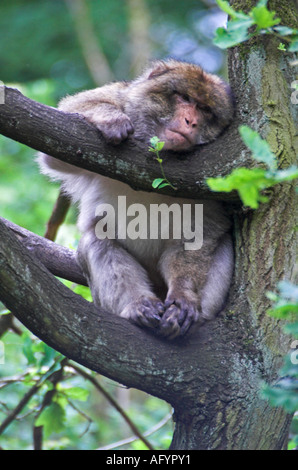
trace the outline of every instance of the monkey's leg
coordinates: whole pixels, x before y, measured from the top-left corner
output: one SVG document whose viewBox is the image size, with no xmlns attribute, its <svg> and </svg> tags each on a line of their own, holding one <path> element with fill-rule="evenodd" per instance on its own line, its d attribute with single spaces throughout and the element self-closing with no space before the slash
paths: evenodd
<svg viewBox="0 0 298 470">
<path fill-rule="evenodd" d="M 156 328 L 160 322 L 161 315 L 164 311 L 164 306 L 160 299 L 156 297 L 151 288 L 150 282 L 146 272 L 142 266 L 124 249 L 114 240 L 100 240 L 95 236 L 94 228 L 90 229 L 84 233 L 80 241 L 78 251 L 78 261 L 87 277 L 91 290 L 94 303 L 104 309 L 128 319 L 141 326 Z"/>
<path fill-rule="evenodd" d="M 184 335 L 193 323 L 203 323 L 214 318 L 223 306 L 230 285 L 233 269 L 233 250 L 230 236 L 226 234 L 219 241 L 216 248 L 213 241 L 204 241 L 204 245 L 200 250 L 192 251 L 185 251 L 180 247 L 170 247 L 163 257 L 161 267 L 163 274 L 168 286 L 168 293 L 165 302 L 166 310 L 162 318 L 160 329 L 162 334 L 172 339 L 179 335 Z"/>
<path fill-rule="evenodd" d="M 201 308 L 203 317 L 209 320 L 215 317 L 220 312 L 224 305 L 231 283 L 234 267 L 234 253 L 232 239 L 230 234 L 225 234 L 221 239 L 220 243 L 217 248 L 214 255 L 211 266 L 208 273 L 206 282 L 201 293 Z"/>
</svg>

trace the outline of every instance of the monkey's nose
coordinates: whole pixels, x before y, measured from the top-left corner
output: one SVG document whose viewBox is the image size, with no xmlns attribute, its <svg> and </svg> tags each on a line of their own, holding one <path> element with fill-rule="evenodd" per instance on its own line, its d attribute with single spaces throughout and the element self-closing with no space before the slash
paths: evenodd
<svg viewBox="0 0 298 470">
<path fill-rule="evenodd" d="M 185 118 L 186 125 L 189 126 L 193 128 L 197 127 L 197 120 L 195 119 L 189 119 Z"/>
</svg>

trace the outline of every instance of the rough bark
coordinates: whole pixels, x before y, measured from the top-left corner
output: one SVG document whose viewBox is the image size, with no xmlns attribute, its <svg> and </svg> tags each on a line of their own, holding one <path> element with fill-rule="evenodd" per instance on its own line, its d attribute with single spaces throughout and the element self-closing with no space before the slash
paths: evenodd
<svg viewBox="0 0 298 470">
<path fill-rule="evenodd" d="M 240 208 L 234 213 L 236 266 L 234 280 L 227 306 L 217 319 L 205 325 L 194 334 L 183 341 L 168 342 L 130 324 L 126 320 L 101 312 L 59 284 L 20 244 L 0 221 L 0 298 L 25 325 L 49 344 L 80 363 L 128 386 L 138 388 L 168 401 L 174 406 L 176 425 L 171 449 L 246 449 L 255 450 L 284 449 L 287 439 L 289 417 L 279 408 L 273 408 L 260 396 L 261 381 L 273 382 L 277 377 L 277 373 L 289 345 L 289 338 L 283 334 L 281 322 L 268 316 L 265 312 L 270 305 L 266 295 L 266 290 L 275 290 L 278 280 L 291 278 L 296 253 L 295 226 L 297 222 L 297 203 L 293 183 L 273 187 L 269 204 L 264 204 L 256 211 L 244 211 Z M 183 180 L 181 193 L 189 196 L 206 191 L 203 181 L 206 176 L 228 173 L 232 168 L 248 161 L 241 149 L 235 131 L 240 121 L 245 122 L 261 132 L 278 156 L 282 168 L 296 162 L 294 116 L 297 111 L 290 103 L 291 90 L 290 86 L 294 72 L 288 62 L 293 57 L 277 50 L 278 41 L 262 37 L 254 41 L 235 48 L 229 55 L 230 78 L 237 97 L 237 119 L 234 126 L 220 141 L 190 155 L 189 159 L 197 158 L 194 166 L 196 175 L 187 175 L 183 162 L 174 162 L 173 174 L 169 170 L 167 176 L 178 184 L 181 176 Z M 45 150 L 57 146 L 55 155 L 69 161 L 74 151 L 74 159 L 78 164 L 126 181 L 132 180 L 132 185 L 148 190 L 153 178 L 157 176 L 154 162 L 145 162 L 144 154 L 135 149 L 132 159 L 132 144 L 128 142 L 126 149 L 110 148 L 104 145 L 93 129 L 77 117 L 64 116 L 55 111 L 40 109 L 46 119 L 49 114 L 54 129 L 49 138 L 44 135 L 44 128 L 38 137 L 27 134 L 32 127 L 21 129 L 17 114 L 10 119 L 7 107 L 5 113 L 6 126 L 1 118 L 0 125 L 9 134 L 35 148 Z M 268 2 L 283 20 L 283 24 L 293 26 L 297 23 L 297 13 L 294 0 Z M 236 7 L 242 9 L 256 2 L 233 1 Z M 73 142 L 67 149 L 63 148 L 70 130 Z M 28 102 L 29 110 L 35 120 L 32 103 Z M 85 142 L 81 137 L 85 133 Z"/>
<path fill-rule="evenodd" d="M 100 135 L 99 131 L 82 117 L 77 114 L 67 114 L 24 97 L 18 90 L 5 87 L 5 102 L 1 105 L 0 122 L 0 132 L 4 135 L 36 149 L 83 168 L 123 181 L 135 189 L 153 191 L 152 181 L 161 176 L 160 168 L 145 144 L 132 139 L 118 146 L 107 145 Z M 206 178 L 230 172 L 235 165 L 251 164 L 249 152 L 239 153 L 239 149 L 245 147 L 238 134 L 236 125 L 232 125 L 218 140 L 184 156 L 184 161 L 169 153 L 164 156 L 163 166 L 169 180 L 178 187 L 177 191 L 165 188 L 163 192 L 175 196 L 191 197 L 198 196 L 219 197 L 217 193 L 210 193 L 205 181 Z M 227 200 L 238 200 L 237 194 L 226 194 L 221 197 Z M 230 155 L 237 155 L 236 163 L 230 159 Z M 187 171 L 191 164 L 192 172 Z"/>
<path fill-rule="evenodd" d="M 87 286 L 87 281 L 81 269 L 76 261 L 76 255 L 75 251 L 62 246 L 35 234 L 1 217 L 0 216 L 0 221 L 12 230 L 22 244 L 24 246 L 53 274 L 58 277 L 68 280 L 75 283 Z"/>
</svg>

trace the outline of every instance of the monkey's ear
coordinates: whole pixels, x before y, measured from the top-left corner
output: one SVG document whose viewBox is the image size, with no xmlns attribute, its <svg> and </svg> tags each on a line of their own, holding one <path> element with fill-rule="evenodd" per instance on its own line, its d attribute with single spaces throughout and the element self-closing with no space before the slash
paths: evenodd
<svg viewBox="0 0 298 470">
<path fill-rule="evenodd" d="M 155 64 L 151 70 L 148 77 L 148 80 L 156 78 L 167 73 L 170 69 L 164 62 L 160 61 Z"/>
</svg>

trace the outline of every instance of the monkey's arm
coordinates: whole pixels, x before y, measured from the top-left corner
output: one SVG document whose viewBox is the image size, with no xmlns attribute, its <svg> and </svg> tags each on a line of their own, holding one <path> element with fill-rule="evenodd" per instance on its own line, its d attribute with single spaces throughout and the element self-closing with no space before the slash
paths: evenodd
<svg viewBox="0 0 298 470">
<path fill-rule="evenodd" d="M 117 82 L 98 88 L 82 92 L 72 96 L 68 96 L 61 100 L 58 107 L 60 110 L 71 113 L 78 113 L 83 115 L 87 120 L 95 125 L 101 132 L 107 141 L 116 144 L 121 142 L 134 132 L 134 129 L 130 119 L 123 111 L 124 96 L 123 92 L 129 85 L 125 82 Z"/>
<path fill-rule="evenodd" d="M 154 328 L 159 325 L 161 315 L 164 311 L 164 306 L 160 299 L 153 293 L 147 273 L 139 263 L 123 248 L 114 240 L 105 239 L 101 240 L 96 237 L 94 225 L 82 234 L 78 249 L 78 261 L 86 277 L 91 288 L 94 303 L 109 311 L 117 314 L 134 322 L 142 326 Z"/>
<path fill-rule="evenodd" d="M 129 118 L 123 111 L 123 103 L 124 97 L 122 93 L 128 85 L 126 82 L 118 82 L 98 88 L 81 92 L 75 95 L 68 96 L 62 99 L 59 104 L 58 109 L 67 113 L 77 113 L 83 115 L 86 119 L 97 127 L 107 141 L 115 144 L 119 143 L 128 137 L 128 135 L 134 132 L 132 124 Z M 45 154 L 39 153 L 38 161 L 42 172 L 54 179 L 59 180 L 63 183 L 64 190 L 73 196 L 75 200 L 79 200 L 79 195 L 74 193 L 74 185 L 73 176 L 79 176 L 83 178 L 89 173 L 80 168 L 67 163 Z"/>
</svg>

